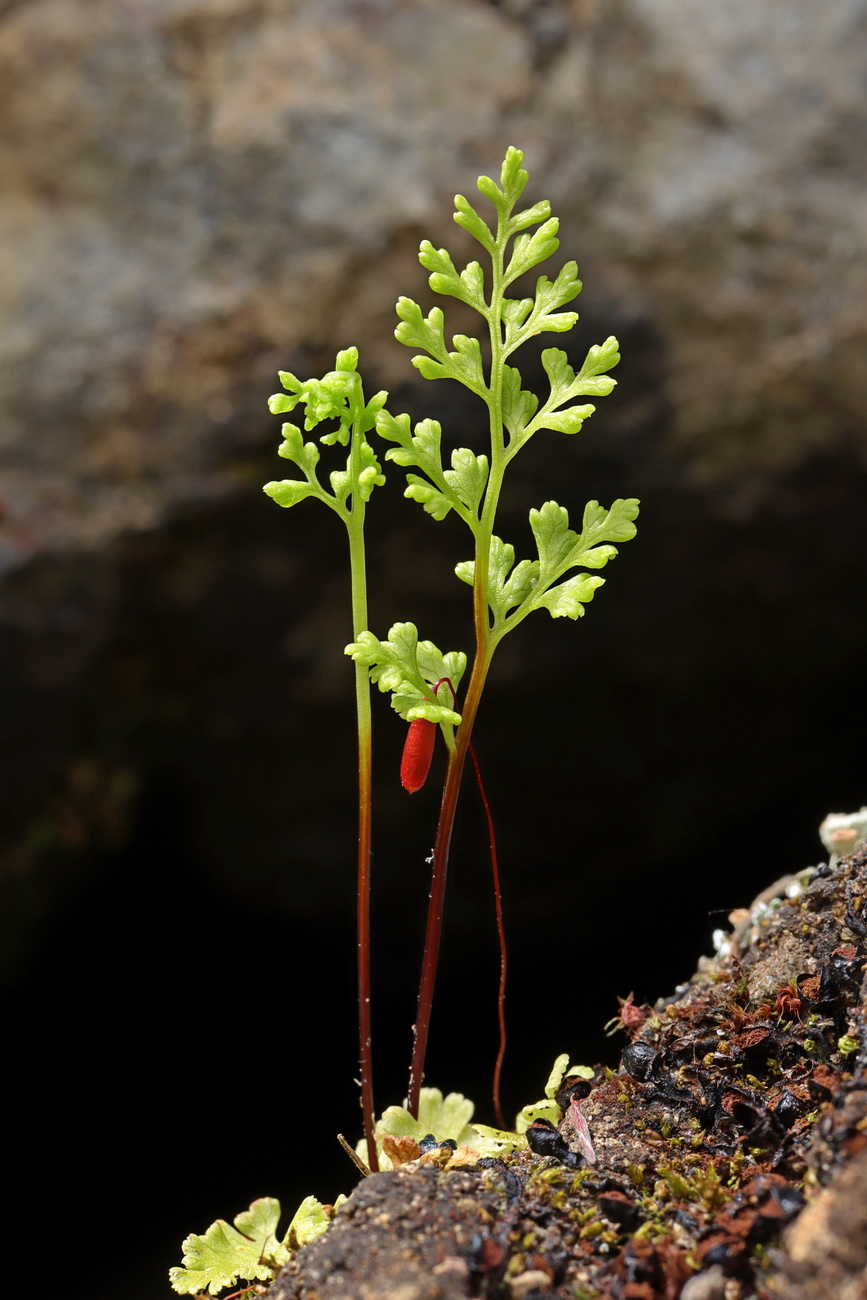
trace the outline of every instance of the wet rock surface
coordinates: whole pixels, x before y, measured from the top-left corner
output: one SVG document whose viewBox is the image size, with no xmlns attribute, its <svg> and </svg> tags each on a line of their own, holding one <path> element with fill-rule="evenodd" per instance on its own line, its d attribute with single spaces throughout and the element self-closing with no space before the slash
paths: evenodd
<svg viewBox="0 0 867 1300">
<path fill-rule="evenodd" d="M 529 1150 L 454 1170 L 415 1163 L 362 1182 L 325 1235 L 298 1253 L 267 1293 L 274 1300 L 402 1296 L 424 1300 L 470 1296 L 603 1297 L 608 1300 L 732 1300 L 864 1295 L 867 1243 L 864 1189 L 867 1139 L 867 1047 L 863 1007 L 867 902 L 867 849 L 830 868 L 821 868 L 805 888 L 791 880 L 740 924 L 725 955 L 704 961 L 690 983 L 646 1011 L 616 1072 L 598 1069 L 588 1096 L 573 1099 L 560 1127 L 562 1150 L 533 1141 Z M 587 1124 L 595 1160 L 575 1134 L 576 1104 Z M 767 974 L 779 960 L 785 982 L 767 991 Z"/>
</svg>

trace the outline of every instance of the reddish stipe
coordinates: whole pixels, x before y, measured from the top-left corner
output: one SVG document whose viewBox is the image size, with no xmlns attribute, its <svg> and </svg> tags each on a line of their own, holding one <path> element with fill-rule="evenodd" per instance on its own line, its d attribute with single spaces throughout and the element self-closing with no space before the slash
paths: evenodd
<svg viewBox="0 0 867 1300">
<path fill-rule="evenodd" d="M 500 975 L 498 995 L 499 1048 L 495 1063 L 492 1092 L 495 1115 L 498 1126 L 504 1131 L 507 1127 L 503 1115 L 500 1097 L 500 1081 L 506 1046 L 505 1003 L 505 992 L 507 968 L 507 954 L 497 854 L 492 814 L 487 800 L 480 769 L 473 745 L 469 742 L 469 752 L 474 768 L 488 826 L 492 868 L 496 917 L 500 954 Z"/>
<path fill-rule="evenodd" d="M 507 954 L 497 853 L 493 820 L 483 783 L 478 760 L 471 742 L 468 747 L 485 813 L 489 835 L 497 928 L 500 953 L 500 976 L 498 994 L 499 1047 L 495 1063 L 492 1091 L 496 1122 L 502 1130 L 506 1128 L 500 1097 L 500 1083 L 506 1043 L 505 1011 L 504 1007 L 507 966 Z M 401 766 L 401 783 L 411 794 L 424 786 L 431 764 L 437 725 L 425 719 L 412 721 L 405 743 Z M 433 688 L 434 699 L 441 685 L 447 685 L 451 693 L 454 707 L 457 708 L 456 694 L 449 678 L 441 678 Z"/>
</svg>

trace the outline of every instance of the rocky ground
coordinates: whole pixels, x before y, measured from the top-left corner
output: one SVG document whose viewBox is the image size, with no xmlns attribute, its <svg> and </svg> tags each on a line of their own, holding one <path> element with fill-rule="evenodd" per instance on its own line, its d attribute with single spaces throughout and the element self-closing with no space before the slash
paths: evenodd
<svg viewBox="0 0 867 1300">
<path fill-rule="evenodd" d="M 542 1120 L 528 1130 L 530 1150 L 475 1162 L 442 1147 L 361 1183 L 325 1235 L 301 1250 L 268 1290 L 268 1300 L 330 1300 L 348 1296 L 374 1300 L 445 1300 L 464 1296 L 624 1300 L 816 1300 L 867 1296 L 867 1043 L 862 1007 L 867 931 L 867 848 L 834 867 L 819 867 L 803 890 L 797 878 L 781 882 L 739 915 L 725 954 L 707 961 L 677 994 L 641 1011 L 627 1004 L 624 1016 L 628 1041 L 618 1071 L 599 1068 L 592 1083 L 580 1080 L 557 1095 L 564 1115 L 558 1130 Z M 587 971 L 577 971 L 568 1004 L 573 1015 Z"/>
</svg>

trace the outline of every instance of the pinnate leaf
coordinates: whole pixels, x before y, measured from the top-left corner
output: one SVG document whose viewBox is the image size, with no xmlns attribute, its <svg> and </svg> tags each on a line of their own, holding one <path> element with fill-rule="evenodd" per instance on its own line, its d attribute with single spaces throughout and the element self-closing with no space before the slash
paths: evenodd
<svg viewBox="0 0 867 1300">
<path fill-rule="evenodd" d="M 451 470 L 445 471 L 444 478 L 460 501 L 475 514 L 478 509 L 488 477 L 488 458 L 483 455 L 476 456 L 469 448 L 456 448 L 451 454 Z"/>
<path fill-rule="evenodd" d="M 424 718 L 435 723 L 458 725 L 461 719 L 460 714 L 433 699 L 432 686 L 443 678 L 449 679 L 455 692 L 466 667 L 466 656 L 460 652 L 443 653 L 430 641 L 419 642 L 416 625 L 407 622 L 393 625 L 384 643 L 369 631 L 362 631 L 357 640 L 345 647 L 345 652 L 368 669 L 371 680 L 377 683 L 381 691 L 392 693 L 392 706 L 404 720 L 411 721 Z M 443 698 L 450 694 L 444 685 L 440 690 Z"/>
<path fill-rule="evenodd" d="M 608 511 L 595 501 L 589 502 L 585 508 L 581 534 L 577 534 L 569 526 L 568 512 L 553 501 L 546 502 L 539 510 L 530 510 L 530 521 L 539 554 L 538 580 L 520 612 L 521 617 L 532 608 L 547 608 L 553 617 L 579 617 L 603 579 L 584 574 L 577 575 L 558 585 L 553 586 L 571 568 L 601 568 L 618 553 L 615 547 L 606 543 L 631 539 L 635 534 L 634 520 L 639 512 L 636 499 L 617 499 Z"/>
<path fill-rule="evenodd" d="M 447 354 L 444 338 L 444 318 L 442 310 L 438 307 L 433 307 L 427 317 L 423 316 L 420 306 L 411 299 L 401 295 L 396 305 L 396 310 L 401 322 L 394 331 L 397 340 L 408 347 L 420 347 L 435 357 L 444 358 Z"/>
<path fill-rule="evenodd" d="M 524 155 L 522 151 L 510 146 L 507 150 L 501 170 L 500 182 L 502 187 L 502 194 L 507 204 L 511 207 L 519 200 L 527 184 L 528 174 L 521 166 Z"/>
<path fill-rule="evenodd" d="M 574 619 L 584 615 L 583 606 L 591 600 L 596 589 L 605 583 L 602 578 L 582 573 L 572 577 L 542 593 L 535 602 L 536 607 L 546 607 L 553 618 L 565 616 Z"/>
<path fill-rule="evenodd" d="M 551 210 L 549 201 L 541 200 L 530 207 L 512 216 L 509 221 L 507 229 L 509 235 L 515 234 L 520 231 L 524 230 L 531 225 L 542 222 L 549 218 Z"/>
<path fill-rule="evenodd" d="M 522 560 L 514 566 L 514 547 L 494 535 L 491 539 L 488 582 L 488 602 L 496 620 L 502 622 L 510 609 L 523 603 L 531 594 L 538 580 L 539 561 Z M 455 571 L 458 578 L 472 586 L 474 579 L 475 561 L 466 561 L 458 564 Z"/>
<path fill-rule="evenodd" d="M 385 458 L 405 467 L 418 466 L 427 476 L 428 481 L 414 474 L 407 474 L 408 484 L 405 496 L 419 501 L 434 518 L 441 520 L 453 508 L 472 526 L 476 505 L 471 504 L 476 489 L 481 496 L 487 474 L 487 460 L 483 457 L 477 458 L 470 452 L 460 449 L 452 453 L 452 470 L 443 471 L 441 447 L 441 425 L 431 418 L 419 422 L 411 434 L 409 416 L 405 414 L 395 417 L 384 411 L 377 420 L 377 431 L 384 439 L 400 444 L 387 451 Z"/>
<path fill-rule="evenodd" d="M 456 195 L 454 200 L 456 210 L 453 217 L 454 221 L 468 231 L 486 250 L 490 255 L 495 251 L 495 238 L 489 227 L 465 197 L 461 195 Z"/>
<path fill-rule="evenodd" d="M 443 520 L 455 504 L 453 498 L 436 488 L 429 481 L 409 472 L 407 476 L 408 486 L 403 494 L 408 498 L 418 501 L 423 507 L 425 511 L 438 521 Z"/>
<path fill-rule="evenodd" d="M 559 240 L 556 236 L 559 229 L 559 219 L 550 217 L 532 234 L 522 233 L 516 237 L 512 254 L 504 274 L 504 284 L 509 284 L 536 265 L 550 256 L 559 249 Z"/>
<path fill-rule="evenodd" d="M 502 413 L 503 422 L 512 440 L 520 439 L 531 422 L 538 407 L 538 398 L 531 392 L 521 388 L 522 376 L 516 367 L 503 366 Z"/>
<path fill-rule="evenodd" d="M 479 263 L 475 261 L 469 263 L 462 273 L 458 273 L 447 250 L 435 248 L 427 239 L 420 244 L 419 260 L 424 267 L 430 271 L 429 284 L 435 292 L 460 299 L 485 314 L 486 310 L 484 295 L 484 274 Z"/>
</svg>

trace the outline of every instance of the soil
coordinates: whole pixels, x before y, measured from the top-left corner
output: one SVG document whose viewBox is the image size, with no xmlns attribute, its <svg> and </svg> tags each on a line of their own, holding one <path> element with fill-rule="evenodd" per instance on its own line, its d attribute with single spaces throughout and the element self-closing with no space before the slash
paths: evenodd
<svg viewBox="0 0 867 1300">
<path fill-rule="evenodd" d="M 470 1296 L 523 1300 L 554 1296 L 577 1300 L 865 1300 L 867 1293 L 867 1049 L 863 1011 L 867 954 L 867 848 L 834 867 L 821 866 L 805 886 L 796 876 L 776 883 L 733 921 L 724 956 L 703 960 L 690 982 L 651 1008 L 623 1008 L 625 1047 L 618 1072 L 599 1067 L 592 1082 L 578 1082 L 557 1096 L 564 1113 L 558 1129 L 538 1123 L 527 1132 L 531 1149 L 496 1159 L 455 1158 L 447 1146 L 361 1182 L 324 1235 L 300 1250 L 267 1291 L 268 1300 L 450 1300 Z"/>
</svg>

